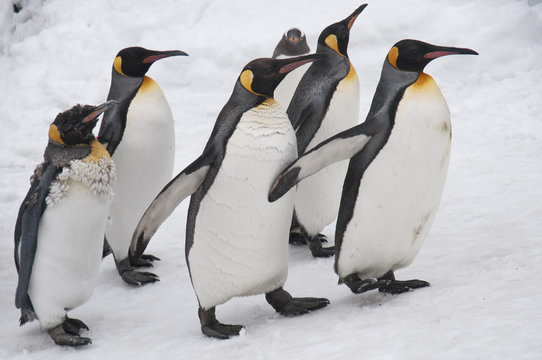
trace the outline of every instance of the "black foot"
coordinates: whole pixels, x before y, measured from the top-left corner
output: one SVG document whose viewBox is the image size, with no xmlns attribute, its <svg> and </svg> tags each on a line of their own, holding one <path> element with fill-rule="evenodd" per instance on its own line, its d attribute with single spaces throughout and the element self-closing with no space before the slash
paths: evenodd
<svg viewBox="0 0 542 360">
<path fill-rule="evenodd" d="M 300 315 L 325 307 L 330 303 L 328 299 L 324 298 L 315 298 L 311 297 L 301 298 L 293 298 L 288 292 L 281 288 L 268 293 L 265 296 L 267 301 L 276 311 L 285 316 L 295 316 Z"/>
<path fill-rule="evenodd" d="M 89 330 L 88 326 L 80 320 L 66 317 L 65 321 L 61 324 L 65 332 L 69 334 L 79 336 L 80 334 L 80 330 L 82 329 Z"/>
<path fill-rule="evenodd" d="M 123 280 L 127 283 L 131 285 L 141 286 L 145 284 L 155 282 L 160 280 L 157 275 L 150 272 L 143 272 L 137 271 L 131 266 L 129 258 L 127 258 L 118 263 L 117 264 L 117 269 Z"/>
<path fill-rule="evenodd" d="M 291 230 L 289 237 L 289 243 L 295 245 L 301 245 L 306 244 L 306 239 L 304 235 L 298 230 Z"/>
<path fill-rule="evenodd" d="M 373 279 L 360 279 L 356 274 L 352 274 L 341 280 L 350 288 L 353 293 L 358 294 L 374 289 L 379 288 L 379 284 L 377 280 Z"/>
<path fill-rule="evenodd" d="M 200 319 L 202 333 L 210 337 L 221 339 L 228 339 L 232 336 L 238 336 L 243 328 L 243 325 L 233 325 L 223 324 L 219 322 L 216 318 L 215 311 L 214 307 L 208 310 L 205 310 L 200 307 L 198 311 L 198 315 Z"/>
<path fill-rule="evenodd" d="M 430 283 L 422 280 L 412 279 L 414 280 L 400 281 L 396 280 L 393 271 L 390 271 L 378 279 L 378 288 L 380 292 L 394 294 L 399 294 L 412 291 L 415 289 L 430 286 Z"/>
<path fill-rule="evenodd" d="M 160 261 L 160 258 L 157 257 L 153 255 L 147 254 L 145 254 L 138 258 L 130 257 L 130 262 L 131 266 L 136 267 L 153 267 L 152 261 Z"/>
<path fill-rule="evenodd" d="M 65 324 L 68 320 L 59 325 L 53 328 L 48 330 L 49 335 L 54 341 L 58 345 L 74 346 L 78 346 L 87 345 L 92 343 L 91 339 L 86 337 L 82 337 L 77 334 L 70 333 L 65 330 L 65 327 L 70 327 L 74 324 L 66 325 Z M 78 320 L 74 319 L 69 319 L 71 323 L 72 320 L 79 322 L 84 325 L 83 323 Z"/>
<path fill-rule="evenodd" d="M 308 244 L 311 252 L 314 257 L 329 257 L 334 255 L 335 253 L 335 248 L 334 246 L 328 247 L 326 248 L 322 247 L 322 237 L 325 238 L 324 234 L 319 234 L 315 237 L 307 239 Z M 326 240 L 327 242 L 327 237 Z"/>
</svg>

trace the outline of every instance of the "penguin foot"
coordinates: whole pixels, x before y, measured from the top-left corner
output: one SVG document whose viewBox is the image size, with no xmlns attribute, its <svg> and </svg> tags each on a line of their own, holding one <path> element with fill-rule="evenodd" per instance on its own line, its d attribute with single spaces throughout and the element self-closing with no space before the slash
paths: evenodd
<svg viewBox="0 0 542 360">
<path fill-rule="evenodd" d="M 324 298 L 304 297 L 306 298 L 293 298 L 288 292 L 281 288 L 279 288 L 265 295 L 267 301 L 276 311 L 285 316 L 295 316 L 305 314 L 311 311 L 326 307 L 330 303 L 328 299 Z"/>
<path fill-rule="evenodd" d="M 159 277 L 155 274 L 150 272 L 142 272 L 132 269 L 125 271 L 121 274 L 122 279 L 127 283 L 131 285 L 141 286 L 149 283 L 153 283 L 159 281 Z"/>
<path fill-rule="evenodd" d="M 73 335 L 79 336 L 80 334 L 80 330 L 82 329 L 89 330 L 88 326 L 83 322 L 80 320 L 66 317 L 65 321 L 62 324 L 63 330 L 67 333 Z"/>
<path fill-rule="evenodd" d="M 202 333 L 210 337 L 221 339 L 228 339 L 232 336 L 238 336 L 240 332 L 244 327 L 241 325 L 236 325 L 222 324 L 216 319 L 215 310 L 214 306 L 212 309 L 205 310 L 200 307 L 198 310 L 198 315 L 200 319 Z"/>
<path fill-rule="evenodd" d="M 371 290 L 378 288 L 380 283 L 374 279 L 360 279 L 357 274 L 352 274 L 341 280 L 350 288 L 353 293 L 358 294 Z"/>
<path fill-rule="evenodd" d="M 152 261 L 160 261 L 161 259 L 153 255 L 147 254 L 143 254 L 142 256 L 137 258 L 133 257 L 130 257 L 130 262 L 131 266 L 136 267 L 153 267 Z"/>
<path fill-rule="evenodd" d="M 289 244 L 296 245 L 301 245 L 306 244 L 306 240 L 305 236 L 301 233 L 297 231 L 291 231 L 289 237 Z"/>
<path fill-rule="evenodd" d="M 335 246 L 328 247 L 326 248 L 322 247 L 322 243 L 321 236 L 326 237 L 322 234 L 320 234 L 315 237 L 307 239 L 308 244 L 311 252 L 314 257 L 329 257 L 334 255 L 335 253 Z"/>
<path fill-rule="evenodd" d="M 430 286 L 430 283 L 422 280 L 412 279 L 414 280 L 400 281 L 396 280 L 393 271 L 390 271 L 378 279 L 378 288 L 380 292 L 394 294 L 400 294 L 406 292 L 412 291 L 417 288 L 420 288 Z"/>
<path fill-rule="evenodd" d="M 92 343 L 91 339 L 86 337 L 82 337 L 77 334 L 73 334 L 69 333 L 65 330 L 64 325 L 66 321 L 61 324 L 53 328 L 48 330 L 49 335 L 54 341 L 58 345 L 74 346 L 78 346 L 87 345 Z M 69 319 L 72 320 L 77 320 L 75 319 Z"/>
</svg>

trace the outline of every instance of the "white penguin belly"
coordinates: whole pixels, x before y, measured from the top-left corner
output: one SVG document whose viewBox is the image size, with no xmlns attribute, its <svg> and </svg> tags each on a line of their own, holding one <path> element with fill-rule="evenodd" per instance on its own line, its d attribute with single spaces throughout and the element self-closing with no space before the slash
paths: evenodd
<svg viewBox="0 0 542 360">
<path fill-rule="evenodd" d="M 365 172 L 362 179 L 352 218 L 345 231 L 337 261 L 337 271 L 341 279 L 355 272 L 362 278 L 375 278 L 383 275 L 390 270 L 395 270 L 410 264 L 418 252 L 430 228 L 440 202 L 448 167 L 451 142 L 451 125 L 448 107 L 437 86 L 429 76 L 424 74 L 428 78 L 424 84 L 411 86 L 406 91 L 397 111 L 394 127 L 387 142 Z"/>
<path fill-rule="evenodd" d="M 87 301 L 93 292 L 99 273 L 103 244 L 103 236 L 110 202 L 109 198 L 101 198 L 92 193 L 88 187 L 78 182 L 70 181 L 69 187 L 62 200 L 46 208 L 40 220 L 38 235 L 38 243 L 29 286 L 29 295 L 42 327 L 46 329 L 53 327 L 62 322 L 67 311 Z"/>
<path fill-rule="evenodd" d="M 295 195 L 292 191 L 276 202 L 269 203 L 268 192 L 274 179 L 286 165 L 297 157 L 295 133 L 283 109 L 271 100 L 243 115 L 227 145 L 224 159 L 213 183 L 201 202 L 195 223 L 194 242 L 190 250 L 188 259 L 193 286 L 201 306 L 206 309 L 225 302 L 235 296 L 245 296 L 269 292 L 283 285 L 287 277 L 288 235 Z"/>
<path fill-rule="evenodd" d="M 286 76 L 277 87 L 274 92 L 274 97 L 277 102 L 285 109 L 287 109 L 298 85 L 301 79 L 311 64 L 309 63 L 294 70 L 286 75 Z"/>
<path fill-rule="evenodd" d="M 116 261 L 121 261 L 127 257 L 133 231 L 148 206 L 163 187 L 171 180 L 174 161 L 175 143 L 173 117 L 168 103 L 160 89 L 152 79 L 146 77 L 144 83 L 130 105 L 127 115 L 126 127 L 121 141 L 112 157 L 117 167 L 117 181 L 114 190 L 114 197 L 110 212 L 111 221 L 106 228 L 106 238 L 115 256 Z"/>
<path fill-rule="evenodd" d="M 342 188 L 348 165 L 348 159 L 331 165 L 325 168 L 312 176 L 305 179 L 298 184 L 295 207 L 295 211 L 298 221 L 310 236 L 315 236 L 319 233 L 337 217 L 342 192 Z M 332 99 L 327 113 L 320 127 L 308 146 L 306 152 L 321 142 L 332 136 L 357 124 L 359 116 L 359 81 L 357 76 L 348 77 L 340 82 Z"/>
</svg>

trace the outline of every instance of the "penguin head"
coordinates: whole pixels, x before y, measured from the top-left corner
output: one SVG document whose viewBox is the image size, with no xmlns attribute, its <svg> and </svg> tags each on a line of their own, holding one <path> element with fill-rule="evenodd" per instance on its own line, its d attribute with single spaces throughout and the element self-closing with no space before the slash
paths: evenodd
<svg viewBox="0 0 542 360">
<path fill-rule="evenodd" d="M 125 76 L 136 77 L 143 77 L 149 69 L 152 64 L 158 60 L 168 57 L 175 56 L 181 56 L 179 55 L 188 56 L 185 52 L 177 50 L 163 51 L 158 51 L 150 50 L 140 47 L 129 47 L 120 51 L 115 58 L 113 66 L 117 73 L 119 73 Z"/>
<path fill-rule="evenodd" d="M 273 97 L 275 89 L 288 73 L 300 66 L 325 56 L 321 54 L 311 54 L 308 55 L 285 59 L 259 58 L 248 63 L 243 69 L 238 79 L 243 88 L 253 94 L 266 97 Z"/>
<path fill-rule="evenodd" d="M 318 40 L 318 47 L 317 52 L 328 51 L 323 49 L 331 49 L 339 55 L 343 57 L 348 57 L 347 52 L 350 30 L 358 16 L 368 4 L 364 4 L 359 7 L 349 16 L 343 20 L 328 26 L 321 33 Z"/>
<path fill-rule="evenodd" d="M 58 114 L 49 129 L 49 139 L 64 146 L 74 146 L 80 144 L 86 144 L 95 139 L 92 131 L 98 120 L 98 116 L 110 108 L 116 105 L 118 101 L 110 100 L 98 106 L 82 105 L 78 104 L 68 110 Z"/>
<path fill-rule="evenodd" d="M 297 28 L 291 28 L 282 35 L 281 41 L 277 45 L 274 52 L 272 57 L 275 58 L 280 55 L 293 56 L 309 53 L 310 49 L 307 43 L 305 34 L 301 30 Z"/>
<path fill-rule="evenodd" d="M 460 54 L 465 54 L 478 55 L 478 52 L 466 48 L 462 48 L 438 46 L 416 40 L 406 39 L 398 42 L 392 47 L 387 56 L 387 61 L 394 67 L 399 70 L 414 72 L 422 72 L 427 64 L 431 61 L 442 56 Z"/>
</svg>

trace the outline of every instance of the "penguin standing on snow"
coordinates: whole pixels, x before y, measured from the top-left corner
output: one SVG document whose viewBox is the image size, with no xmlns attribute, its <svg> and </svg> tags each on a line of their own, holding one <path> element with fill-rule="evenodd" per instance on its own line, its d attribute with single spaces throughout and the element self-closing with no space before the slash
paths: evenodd
<svg viewBox="0 0 542 360">
<path fill-rule="evenodd" d="M 301 80 L 287 110 L 288 115 L 296 131 L 298 153 L 303 154 L 325 139 L 358 123 L 359 113 L 359 81 L 355 70 L 348 57 L 347 50 L 350 31 L 356 19 L 366 6 L 364 3 L 345 19 L 326 27 L 321 33 L 318 40 L 317 53 L 324 54 L 326 58 L 311 65 Z M 314 257 L 326 257 L 334 254 L 334 247 L 323 248 L 321 243 L 327 239 L 320 232 L 337 217 L 341 195 L 341 188 L 348 165 L 347 160 L 332 165 L 298 185 L 296 198 L 295 211 L 290 238 L 290 243 L 307 243 Z"/>
<path fill-rule="evenodd" d="M 231 96 L 219 115 L 209 140 L 201 156 L 175 177 L 162 191 L 148 208 L 135 231 L 133 240 L 142 249 L 161 224 L 184 198 L 192 194 L 188 215 L 186 233 L 186 258 L 193 286 L 199 302 L 199 315 L 202 332 L 208 336 L 224 339 L 239 333 L 243 326 L 222 324 L 215 317 L 215 307 L 234 297 L 265 293 L 267 302 L 283 315 L 292 316 L 306 313 L 326 306 L 330 301 L 320 298 L 294 298 L 282 288 L 287 276 L 288 262 L 288 235 L 294 204 L 294 192 L 290 192 L 276 203 L 268 203 L 267 194 L 272 181 L 287 164 L 297 157 L 295 133 L 284 110 L 273 98 L 273 91 L 287 73 L 304 64 L 320 58 L 317 54 L 288 59 L 256 59 L 246 65 L 238 78 Z"/>
<path fill-rule="evenodd" d="M 285 32 L 274 50 L 272 58 L 278 59 L 282 59 L 309 54 L 310 50 L 304 33 L 297 28 L 292 28 Z M 298 84 L 303 75 L 311 64 L 306 64 L 289 73 L 281 83 L 276 87 L 274 94 L 274 98 L 279 104 L 285 108 L 287 108 Z"/>
<path fill-rule="evenodd" d="M 44 162 L 37 167 L 31 180 L 31 187 L 19 210 L 15 231 L 15 261 L 19 276 L 16 294 L 16 307 L 21 309 L 20 325 L 38 318 L 56 344 L 74 346 L 90 344 L 90 339 L 79 335 L 80 329 L 89 329 L 82 321 L 66 317 L 67 311 L 79 306 L 90 298 L 98 277 L 103 245 L 103 235 L 107 219 L 115 176 L 115 168 L 106 150 L 95 138 L 92 131 L 100 114 L 115 105 L 116 101 L 109 101 L 99 106 L 77 105 L 71 109 L 58 115 L 49 128 L 49 142 L 44 153 Z"/>
<path fill-rule="evenodd" d="M 188 55 L 181 51 L 155 51 L 137 47 L 122 49 L 117 55 L 113 65 L 111 86 L 109 91 L 108 100 L 118 100 L 119 106 L 106 112 L 99 131 L 98 140 L 105 145 L 116 165 L 118 180 L 114 189 L 115 195 L 110 214 L 111 221 L 105 231 L 106 245 L 112 251 L 118 271 L 124 281 L 133 285 L 138 285 L 159 280 L 154 273 L 134 271 L 135 266 L 152 266 L 151 261 L 159 259 L 151 255 L 143 255 L 137 258 L 129 255 L 131 236 L 139 220 L 147 207 L 165 184 L 171 179 L 174 162 L 175 145 L 174 124 L 170 107 L 160 88 L 154 80 L 145 75 L 152 64 L 158 60 L 171 56 Z"/>
<path fill-rule="evenodd" d="M 459 54 L 478 54 L 470 49 L 437 46 L 415 40 L 402 40 L 394 45 L 385 59 L 380 80 L 365 122 L 332 137 L 318 145 L 295 161 L 279 176 L 271 189 L 270 200 L 275 201 L 299 181 L 332 163 L 345 159 L 351 159 L 344 184 L 335 237 L 336 248 L 335 269 L 340 278 L 355 294 L 377 288 L 382 292 L 396 294 L 427 286 L 428 282 L 419 280 L 397 281 L 393 271 L 411 264 L 429 231 L 440 201 L 448 168 L 451 142 L 451 125 L 448 107 L 435 81 L 423 71 L 428 62 L 441 56 Z"/>
</svg>

